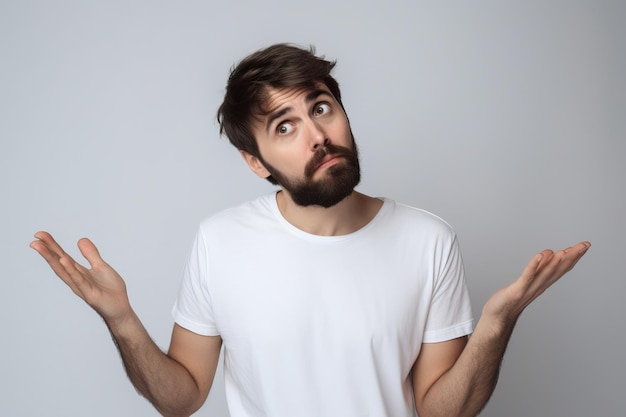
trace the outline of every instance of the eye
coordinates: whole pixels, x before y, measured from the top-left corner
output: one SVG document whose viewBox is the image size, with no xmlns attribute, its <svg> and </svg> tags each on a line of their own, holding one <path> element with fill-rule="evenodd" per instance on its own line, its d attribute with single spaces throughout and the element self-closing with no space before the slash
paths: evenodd
<svg viewBox="0 0 626 417">
<path fill-rule="evenodd" d="M 292 132 L 293 130 L 293 126 L 289 123 L 288 122 L 284 122 L 284 123 L 279 124 L 276 129 L 277 134 L 280 135 L 286 135 Z"/>
<path fill-rule="evenodd" d="M 316 104 L 313 110 L 314 115 L 319 117 L 320 116 L 324 115 L 330 112 L 331 108 L 329 104 L 325 102 L 320 103 Z"/>
</svg>

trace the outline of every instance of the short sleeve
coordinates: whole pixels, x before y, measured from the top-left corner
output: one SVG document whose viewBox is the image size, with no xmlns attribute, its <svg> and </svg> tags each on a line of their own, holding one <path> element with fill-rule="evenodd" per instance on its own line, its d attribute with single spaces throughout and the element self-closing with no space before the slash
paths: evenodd
<svg viewBox="0 0 626 417">
<path fill-rule="evenodd" d="M 463 262 L 459 244 L 455 234 L 449 245 L 444 245 L 441 249 L 439 266 L 436 271 L 430 308 L 423 341 L 425 343 L 435 343 L 449 340 L 469 334 L 473 331 L 473 318 L 469 293 L 466 285 Z"/>
<path fill-rule="evenodd" d="M 208 287 L 209 278 L 208 273 L 209 269 L 207 248 L 201 230 L 197 234 L 186 265 L 183 271 L 183 275 L 177 299 L 172 310 L 172 314 L 176 323 L 182 327 L 195 333 L 207 336 L 215 336 L 219 334 L 214 318 L 210 293 Z"/>
</svg>

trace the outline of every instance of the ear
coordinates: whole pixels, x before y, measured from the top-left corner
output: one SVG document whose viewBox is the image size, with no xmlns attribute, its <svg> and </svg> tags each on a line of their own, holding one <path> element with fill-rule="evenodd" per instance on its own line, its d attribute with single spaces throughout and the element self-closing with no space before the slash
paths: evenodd
<svg viewBox="0 0 626 417">
<path fill-rule="evenodd" d="M 262 163 L 259 158 L 246 152 L 247 151 L 240 150 L 240 152 L 245 161 L 252 171 L 259 177 L 264 179 L 270 176 L 271 174 L 265 167 Z"/>
</svg>

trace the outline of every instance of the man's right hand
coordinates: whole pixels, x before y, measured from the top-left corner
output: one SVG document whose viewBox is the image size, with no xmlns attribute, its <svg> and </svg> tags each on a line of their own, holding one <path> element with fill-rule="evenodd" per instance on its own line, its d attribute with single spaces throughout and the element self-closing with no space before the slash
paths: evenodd
<svg viewBox="0 0 626 417">
<path fill-rule="evenodd" d="M 88 239 L 84 238 L 78 241 L 79 250 L 88 262 L 92 269 L 88 269 L 77 262 L 68 255 L 49 233 L 41 231 L 35 234 L 36 239 L 29 246 L 39 253 L 48 263 L 54 272 L 71 288 L 73 292 L 81 298 L 103 317 L 109 326 L 118 326 L 133 315 L 127 294 L 125 283 L 118 273 L 102 259 L 95 245 Z"/>
<path fill-rule="evenodd" d="M 86 238 L 79 240 L 78 247 L 89 264 L 90 270 L 73 260 L 47 232 L 38 232 L 30 246 L 44 258 L 53 270 L 72 290 L 76 294 L 85 301 L 104 318 L 115 341 L 128 375 L 135 388 L 153 404 L 162 415 L 171 416 L 190 415 L 201 407 L 208 395 L 217 367 L 221 345 L 221 336 L 201 336 L 175 324 L 169 352 L 166 356 L 153 341 L 130 306 L 125 284 L 120 275 L 101 258 L 95 245 Z"/>
</svg>

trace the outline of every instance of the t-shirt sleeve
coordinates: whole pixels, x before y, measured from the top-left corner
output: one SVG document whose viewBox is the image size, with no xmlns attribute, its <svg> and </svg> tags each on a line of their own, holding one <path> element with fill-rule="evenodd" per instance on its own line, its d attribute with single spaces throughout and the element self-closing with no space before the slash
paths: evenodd
<svg viewBox="0 0 626 417">
<path fill-rule="evenodd" d="M 172 314 L 176 323 L 182 327 L 195 333 L 207 336 L 215 336 L 219 334 L 214 318 L 210 293 L 208 287 L 208 258 L 207 249 L 201 229 L 197 234 L 186 265 L 183 271 L 183 275 L 177 299 L 172 310 Z"/>
<path fill-rule="evenodd" d="M 473 318 L 468 290 L 466 284 L 462 256 L 456 235 L 453 235 L 450 245 L 442 245 L 441 249 L 439 266 L 436 273 L 430 309 L 423 339 L 423 343 L 435 343 L 449 340 L 470 334 L 473 330 Z"/>
</svg>

